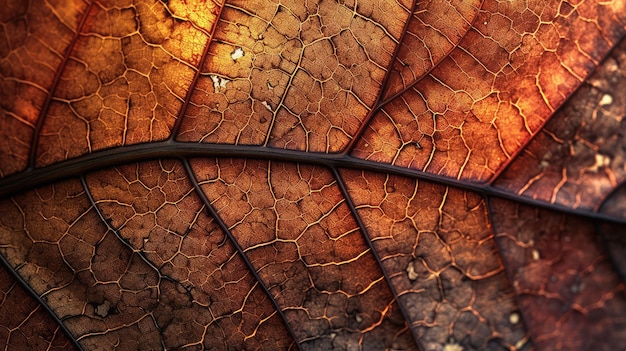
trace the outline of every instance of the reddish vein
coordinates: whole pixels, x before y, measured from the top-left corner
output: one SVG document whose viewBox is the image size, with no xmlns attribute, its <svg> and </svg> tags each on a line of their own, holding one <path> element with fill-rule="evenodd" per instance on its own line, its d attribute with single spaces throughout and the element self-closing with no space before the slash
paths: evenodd
<svg viewBox="0 0 626 351">
<path fill-rule="evenodd" d="M 35 168 L 36 159 L 41 131 L 43 127 L 45 117 L 49 111 L 50 105 L 61 78 L 63 72 L 83 28 L 84 27 L 90 12 L 94 4 L 93 0 L 86 9 L 80 21 L 76 30 L 76 34 L 72 39 L 66 50 L 62 60 L 55 73 L 52 84 L 40 111 L 38 116 L 33 134 L 27 165 L 27 171 Z"/>
<path fill-rule="evenodd" d="M 386 89 L 391 76 L 391 73 L 401 47 L 408 30 L 409 25 L 414 14 L 415 9 L 417 6 L 417 0 L 413 0 L 407 20 L 406 20 L 398 42 L 391 57 L 390 62 L 382 82 L 379 93 L 373 105 L 374 107 L 367 115 L 360 125 L 359 128 L 342 152 L 342 154 L 349 154 L 352 150 L 364 132 L 370 121 L 376 113 L 381 107 L 381 101 L 385 93 L 383 93 Z"/>
<path fill-rule="evenodd" d="M 575 99 L 578 91 L 587 83 L 587 79 L 592 76 L 595 72 L 610 55 L 616 50 L 618 50 L 618 46 L 617 44 L 610 50 L 601 58 L 600 63 L 596 66 L 595 70 L 590 72 L 585 78 L 566 99 L 563 100 L 560 105 L 556 106 L 554 112 L 544 120 L 542 124 L 537 128 L 535 133 L 533 134 L 525 141 L 520 146 L 496 171 L 486 183 L 487 184 L 493 184 L 498 179 L 501 174 L 505 172 L 517 157 L 520 154 L 526 150 L 531 143 L 544 129 L 544 128 L 555 115 L 565 107 L 570 100 Z M 620 42 L 626 38 L 626 32 L 619 37 L 616 43 Z"/>
<path fill-rule="evenodd" d="M 174 141 L 179 131 L 182 120 L 185 116 L 190 103 L 192 95 L 202 74 L 202 69 L 207 59 L 210 49 L 212 41 L 220 20 L 223 8 L 226 6 L 222 3 L 216 16 L 216 20 L 211 29 L 211 32 L 208 39 L 197 67 L 197 71 L 196 71 L 192 81 L 188 88 L 183 104 L 180 110 L 171 132 L 170 136 L 167 140 Z"/>
<path fill-rule="evenodd" d="M 362 136 L 374 116 L 385 106 L 396 98 L 415 86 L 431 73 L 437 66 L 436 64 L 432 66 L 423 74 L 410 84 L 407 85 L 402 89 L 388 98 L 383 100 L 384 92 L 387 88 L 393 67 L 394 63 L 397 58 L 398 53 L 408 29 L 408 26 L 413 16 L 413 12 L 412 12 L 405 24 L 399 43 L 396 47 L 382 85 L 373 109 L 368 114 L 342 153 L 343 154 L 347 154 L 351 153 L 357 142 Z M 478 17 L 478 14 L 475 15 L 467 30 L 459 40 L 459 45 L 470 31 Z M 443 62 L 454 50 L 457 47 L 455 46 L 439 60 L 438 63 Z M 413 6 L 413 11 L 414 11 L 417 4 L 415 0 Z M 480 9 L 485 0 L 481 0 L 481 4 L 479 6 Z"/>
<path fill-rule="evenodd" d="M 467 36 L 473 27 L 478 17 L 478 11 L 473 19 L 468 28 L 459 39 L 456 45 L 451 48 L 447 53 L 438 60 L 437 64 L 433 65 L 414 81 L 407 85 L 397 92 L 391 96 L 384 100 L 378 105 L 376 109 L 377 111 L 381 109 L 386 105 L 417 85 L 419 83 L 426 77 L 430 75 L 435 68 L 442 62 L 448 58 Z M 481 2 L 477 9 L 481 9 L 485 0 L 481 0 Z"/>
</svg>

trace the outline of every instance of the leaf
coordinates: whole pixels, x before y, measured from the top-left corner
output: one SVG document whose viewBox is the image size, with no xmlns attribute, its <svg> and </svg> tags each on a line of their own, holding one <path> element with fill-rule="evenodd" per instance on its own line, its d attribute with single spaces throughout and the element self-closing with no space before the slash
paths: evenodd
<svg viewBox="0 0 626 351">
<path fill-rule="evenodd" d="M 626 179 L 624 126 L 626 75 L 626 4 L 623 0 L 570 2 L 544 1 L 319 1 L 313 2 L 211 1 L 34 1 L 11 1 L 1 8 L 0 211 L 0 336 L 8 349 L 147 350 L 207 349 L 396 350 L 612 350 L 626 347 L 626 309 L 624 248 Z"/>
</svg>

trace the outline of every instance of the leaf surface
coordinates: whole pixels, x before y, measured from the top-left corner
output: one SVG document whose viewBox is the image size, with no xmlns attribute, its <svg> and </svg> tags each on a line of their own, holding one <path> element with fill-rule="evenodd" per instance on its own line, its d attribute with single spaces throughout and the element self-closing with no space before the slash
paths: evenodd
<svg viewBox="0 0 626 351">
<path fill-rule="evenodd" d="M 591 1 L 326 1 L 60 1 L 11 1 L 0 10 L 1 31 L 0 174 L 0 337 L 8 349 L 147 350 L 209 349 L 372 350 L 612 350 L 626 347 L 625 247 L 626 213 L 624 120 L 626 77 L 626 3 Z"/>
</svg>

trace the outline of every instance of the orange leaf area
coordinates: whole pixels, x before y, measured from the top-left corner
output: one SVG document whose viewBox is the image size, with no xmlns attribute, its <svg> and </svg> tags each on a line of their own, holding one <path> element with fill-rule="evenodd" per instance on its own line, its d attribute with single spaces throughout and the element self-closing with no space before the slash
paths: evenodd
<svg viewBox="0 0 626 351">
<path fill-rule="evenodd" d="M 29 151 L 41 108 L 46 104 L 51 87 L 57 79 L 55 75 L 56 68 L 63 63 L 63 54 L 69 47 L 81 17 L 86 10 L 86 4 L 78 1 L 66 1 L 55 8 L 46 6 L 42 3 L 30 5 L 25 1 L 12 1 L 3 5 L 0 14 L 1 29 L 0 44 L 1 70 L 0 97 L 0 125 L 0 154 L 3 162 L 0 162 L 0 176 L 5 176 L 22 170 L 27 167 Z M 56 40 L 47 40 L 51 37 Z"/>
<path fill-rule="evenodd" d="M 404 81 L 404 88 L 382 103 L 352 153 L 357 157 L 422 170 L 431 173 L 475 181 L 487 181 L 502 168 L 542 126 L 552 114 L 579 85 L 623 34 L 626 21 L 623 2 L 600 4 L 584 2 L 574 7 L 566 2 L 506 2 L 484 1 L 473 23 L 456 45 L 437 65 L 409 83 Z"/>
<path fill-rule="evenodd" d="M 197 27 L 193 20 L 177 17 L 165 7 L 141 2 L 124 7 L 95 4 L 87 16 L 62 72 L 57 90 L 52 98 L 41 133 L 36 164 L 41 166 L 72 157 L 106 148 L 165 139 L 169 136 L 186 93 L 209 37 L 207 31 Z M 209 6 L 209 11 L 216 11 Z"/>
<path fill-rule="evenodd" d="M 524 152 L 512 162 L 509 168 L 495 181 L 495 186 L 526 196 L 575 208 L 595 209 L 600 207 L 605 198 L 611 195 L 612 191 L 626 180 L 626 141 L 623 132 L 626 121 L 624 117 L 626 110 L 626 100 L 622 94 L 612 93 L 626 89 L 626 70 L 620 63 L 626 61 L 626 41 L 622 41 L 584 85 L 572 96 L 568 104 L 558 111 L 549 122 L 532 141 Z M 615 201 L 614 206 L 605 206 L 617 216 L 624 215 L 623 201 Z"/>
<path fill-rule="evenodd" d="M 337 3 L 330 1 L 306 3 L 295 1 L 269 3 L 258 1 L 241 1 L 225 7 L 222 16 L 223 21 L 218 24 L 201 77 L 191 98 L 191 102 L 177 140 L 216 143 L 256 145 L 320 152 L 334 152 L 342 150 L 356 133 L 381 92 L 386 69 L 389 64 L 409 13 L 407 2 L 374 1 Z"/>
</svg>

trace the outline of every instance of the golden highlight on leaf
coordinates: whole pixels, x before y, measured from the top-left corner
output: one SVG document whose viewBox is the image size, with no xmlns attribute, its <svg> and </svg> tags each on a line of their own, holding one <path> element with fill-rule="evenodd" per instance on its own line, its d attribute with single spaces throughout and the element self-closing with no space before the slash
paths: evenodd
<svg viewBox="0 0 626 351">
<path fill-rule="evenodd" d="M 603 200 L 620 184 L 626 179 L 626 150 L 623 146 L 626 105 L 626 100 L 622 94 L 616 93 L 626 88 L 626 69 L 619 64 L 626 59 L 626 42 L 622 41 L 615 50 L 598 68 L 583 87 L 578 90 L 571 98 L 572 102 L 557 112 L 552 119 L 528 146 L 525 152 L 519 156 L 495 183 L 495 186 L 523 195 L 572 207 L 599 208 Z M 616 215 L 625 214 L 624 209 L 619 210 L 620 204 L 608 207 Z"/>
<path fill-rule="evenodd" d="M 140 2 L 123 7 L 95 4 L 88 14 L 60 75 L 60 81 L 51 101 L 41 132 L 38 146 L 37 165 L 41 166 L 101 149 L 164 139 L 169 136 L 175 120 L 208 39 L 207 33 L 195 28 L 192 22 L 173 17 L 163 5 Z"/>
<path fill-rule="evenodd" d="M 64 55 L 75 37 L 80 21 L 87 7 L 81 0 L 59 2 L 54 6 L 46 6 L 43 1 L 10 1 L 0 9 L 1 34 L 0 41 L 1 73 L 0 98 L 0 158 L 0 176 L 4 177 L 22 170 L 26 168 L 33 137 L 42 108 L 49 104 L 51 90 L 58 81 L 57 68 L 64 63 Z"/>
<path fill-rule="evenodd" d="M 340 4 L 332 1 L 279 3 L 269 3 L 258 1 L 245 1 L 224 7 L 221 21 L 217 26 L 207 61 L 202 70 L 203 74 L 191 98 L 193 103 L 185 117 L 178 140 L 266 146 L 317 152 L 334 152 L 342 150 L 354 136 L 380 94 L 385 74 L 403 29 L 403 23 L 408 17 L 408 3 L 373 1 Z M 213 76 L 223 80 L 225 86 L 215 87 Z M 238 59 L 232 53 L 241 49 Z"/>
</svg>

